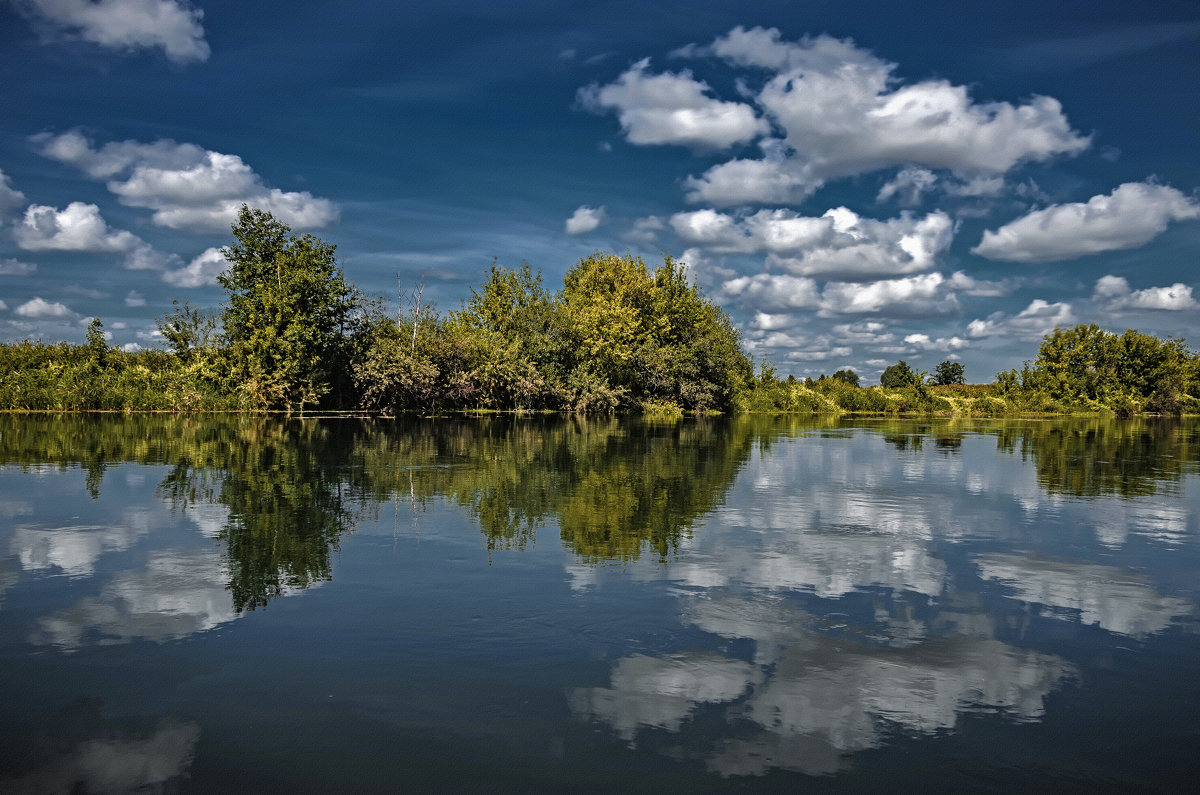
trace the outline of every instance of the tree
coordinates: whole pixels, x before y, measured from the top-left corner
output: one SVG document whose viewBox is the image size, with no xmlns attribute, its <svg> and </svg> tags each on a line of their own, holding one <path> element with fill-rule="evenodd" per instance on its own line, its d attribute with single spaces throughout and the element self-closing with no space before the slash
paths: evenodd
<svg viewBox="0 0 1200 795">
<path fill-rule="evenodd" d="M 940 385 L 961 384 L 965 384 L 965 369 L 962 363 L 947 360 L 938 364 L 935 368 L 933 379 L 933 383 Z"/>
<path fill-rule="evenodd" d="M 857 373 L 851 369 L 847 368 L 835 372 L 831 377 L 833 379 L 854 387 L 860 387 L 860 379 Z"/>
<path fill-rule="evenodd" d="M 212 313 L 192 308 L 186 299 L 181 307 L 177 300 L 172 300 L 172 311 L 157 319 L 157 327 L 173 351 L 182 361 L 187 362 L 197 350 L 211 347 L 216 335 L 216 320 Z"/>
<path fill-rule="evenodd" d="M 232 231 L 236 241 L 221 251 L 231 265 L 217 280 L 229 292 L 221 319 L 234 373 L 252 404 L 262 408 L 301 408 L 314 404 L 328 393 L 344 361 L 345 331 L 356 304 L 357 292 L 345 279 L 334 257 L 335 246 L 310 235 L 298 236 L 270 213 L 243 205 Z"/>
<path fill-rule="evenodd" d="M 914 385 L 921 382 L 921 377 L 903 360 L 899 360 L 897 364 L 888 366 L 883 372 L 880 379 L 881 385 L 887 388 L 900 388 Z"/>
<path fill-rule="evenodd" d="M 104 366 L 110 349 L 104 332 L 102 323 L 99 317 L 94 317 L 89 324 L 85 336 L 85 346 L 88 352 L 89 360 L 100 367 Z"/>
</svg>

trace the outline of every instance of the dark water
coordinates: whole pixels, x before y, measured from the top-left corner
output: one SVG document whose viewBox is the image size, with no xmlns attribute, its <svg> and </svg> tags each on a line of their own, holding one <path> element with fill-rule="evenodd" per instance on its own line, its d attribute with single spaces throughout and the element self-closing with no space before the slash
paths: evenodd
<svg viewBox="0 0 1200 795">
<path fill-rule="evenodd" d="M 664 423 L 495 418 L 399 421 L 0 415 L 0 791 L 727 790 L 1192 790 L 1200 765 L 1200 424 L 1190 421 L 946 421 L 743 419 Z"/>
</svg>

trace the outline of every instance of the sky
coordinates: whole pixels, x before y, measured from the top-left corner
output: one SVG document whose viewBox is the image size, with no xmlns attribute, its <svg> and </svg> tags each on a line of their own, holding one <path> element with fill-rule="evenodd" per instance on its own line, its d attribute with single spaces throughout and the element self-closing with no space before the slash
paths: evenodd
<svg viewBox="0 0 1200 795">
<path fill-rule="evenodd" d="M 225 295 L 216 282 L 237 210 L 245 202 L 335 244 L 347 279 L 394 304 L 398 284 L 451 312 L 482 282 L 491 264 L 535 266 L 553 291 L 571 266 L 595 251 L 630 253 L 655 266 L 668 254 L 684 262 L 703 291 L 731 315 L 754 359 L 801 378 L 852 367 L 868 383 L 899 358 L 928 371 L 947 358 L 962 362 L 971 383 L 1034 358 L 1044 333 L 1081 322 L 1187 339 L 1200 347 L 1200 5 L 1192 0 L 1013 2 L 673 2 L 325 2 L 253 3 L 206 0 L 0 0 L 0 340 L 81 341 L 90 318 L 100 317 L 114 344 L 132 350 L 162 345 L 155 322 L 177 300 L 216 309 Z"/>
</svg>

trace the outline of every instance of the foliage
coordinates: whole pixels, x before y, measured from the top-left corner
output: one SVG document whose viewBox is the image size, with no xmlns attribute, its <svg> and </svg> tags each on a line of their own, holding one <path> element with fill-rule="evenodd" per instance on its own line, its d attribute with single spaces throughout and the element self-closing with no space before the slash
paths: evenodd
<svg viewBox="0 0 1200 795">
<path fill-rule="evenodd" d="M 346 282 L 333 254 L 336 247 L 310 235 L 298 236 L 267 212 L 243 206 L 233 227 L 234 243 L 221 250 L 231 266 L 217 278 L 228 294 L 222 318 L 227 352 L 233 375 L 254 407 L 294 409 L 316 404 L 342 376 L 338 368 L 345 360 L 343 345 L 355 303 L 356 291 Z"/>
<path fill-rule="evenodd" d="M 1106 331 L 1094 324 L 1081 324 L 1069 329 L 1057 328 L 1045 337 L 1032 366 L 1028 363 L 1020 370 L 1008 370 L 997 374 L 996 386 L 1002 395 L 1019 407 L 1031 411 L 1059 410 L 1108 411 L 1127 416 L 1144 411 L 1173 414 L 1197 407 L 1196 395 L 1200 393 L 1200 358 L 1186 347 L 1182 339 L 1161 339 L 1130 329 L 1120 335 Z"/>
<path fill-rule="evenodd" d="M 938 364 L 935 368 L 931 383 L 939 385 L 965 384 L 965 369 L 963 363 L 947 360 Z"/>
<path fill-rule="evenodd" d="M 880 382 L 884 388 L 901 388 L 911 386 L 921 381 L 921 376 L 913 370 L 909 366 L 904 360 L 900 360 L 895 364 L 888 366 L 881 375 Z"/>
<path fill-rule="evenodd" d="M 846 368 L 835 372 L 830 378 L 841 382 L 853 387 L 860 387 L 860 379 L 857 373 L 853 369 Z"/>
</svg>

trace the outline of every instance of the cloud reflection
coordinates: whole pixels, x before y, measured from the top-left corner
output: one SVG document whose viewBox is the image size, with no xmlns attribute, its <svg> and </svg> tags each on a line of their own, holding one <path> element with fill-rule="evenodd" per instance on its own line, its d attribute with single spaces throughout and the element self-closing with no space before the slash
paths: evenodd
<svg viewBox="0 0 1200 795">
<path fill-rule="evenodd" d="M 238 617 L 227 590 L 228 570 L 219 551 L 215 548 L 196 550 L 168 550 L 152 553 L 145 569 L 119 573 L 105 584 L 98 595 L 85 597 L 72 606 L 40 620 L 29 640 L 34 643 L 74 650 L 90 644 L 104 645 L 142 639 L 161 642 L 212 629 Z"/>
<path fill-rule="evenodd" d="M 1013 722 L 1036 721 L 1044 715 L 1047 694 L 1075 672 L 1072 665 L 1059 657 L 1014 647 L 976 631 L 991 624 L 970 621 L 927 628 L 925 640 L 910 634 L 896 643 L 876 644 L 875 639 L 844 630 L 829 631 L 827 623 L 782 598 L 772 601 L 721 595 L 688 600 L 683 620 L 725 638 L 745 638 L 755 642 L 753 664 L 709 651 L 655 658 L 637 654 L 617 661 L 609 688 L 577 689 L 569 701 L 576 716 L 607 723 L 625 740 L 634 743 L 640 730 L 657 729 L 683 734 L 709 768 L 725 775 L 762 774 L 775 767 L 815 774 L 830 774 L 847 765 L 851 754 L 880 746 L 895 732 L 929 735 L 954 728 L 966 713 L 995 713 Z M 688 718 L 704 705 L 724 705 L 727 726 L 721 738 L 702 737 L 704 729 L 687 725 Z M 935 637 L 949 628 L 954 635 Z"/>
<path fill-rule="evenodd" d="M 167 718 L 159 722 L 149 734 L 129 731 L 104 719 L 100 714 L 101 705 L 98 699 L 81 699 L 65 708 L 56 715 L 45 736 L 39 738 L 33 754 L 33 770 L 18 777 L 0 781 L 0 790 L 17 793 L 85 792 L 90 793 L 119 793 L 176 791 L 178 780 L 187 774 L 193 762 L 201 729 L 195 724 Z M 41 756 L 49 749 L 55 749 L 47 756 Z"/>
<path fill-rule="evenodd" d="M 1017 600 L 1051 607 L 1045 614 L 1063 620 L 1076 620 L 1083 625 L 1095 625 L 1110 632 L 1139 638 L 1164 631 L 1176 617 L 1190 614 L 1194 608 L 1190 601 L 1161 595 L 1146 583 L 1118 568 L 1103 565 L 1058 561 L 1006 554 L 977 556 L 976 562 L 983 577 L 1003 583 Z"/>
</svg>

